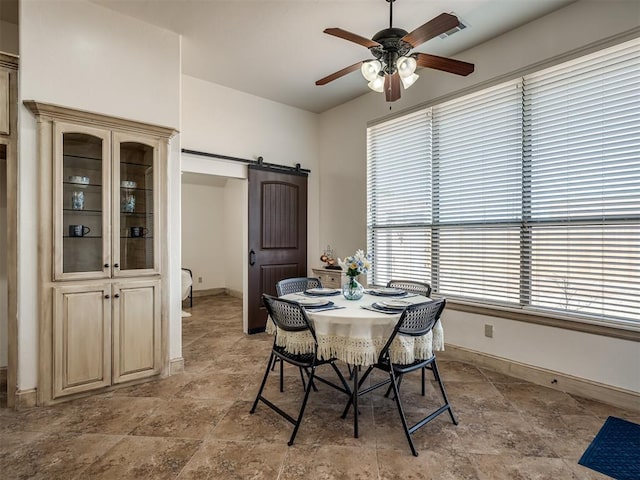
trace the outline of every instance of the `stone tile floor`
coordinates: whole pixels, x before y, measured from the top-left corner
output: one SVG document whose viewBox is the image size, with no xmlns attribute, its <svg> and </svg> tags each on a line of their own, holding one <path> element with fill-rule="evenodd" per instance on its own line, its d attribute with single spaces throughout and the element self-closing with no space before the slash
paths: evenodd
<svg viewBox="0 0 640 480">
<path fill-rule="evenodd" d="M 460 425 L 453 426 L 445 413 L 413 435 L 420 457 L 411 456 L 393 402 L 379 394 L 371 394 L 361 401 L 360 439 L 352 437 L 352 418 L 340 419 L 345 398 L 319 383 L 319 392 L 312 392 L 305 417 L 293 447 L 286 445 L 292 426 L 261 403 L 254 415 L 248 414 L 265 368 L 272 340 L 267 334 L 243 336 L 241 300 L 226 296 L 195 298 L 191 317 L 183 319 L 184 374 L 54 406 L 17 411 L 0 408 L 0 477 L 4 479 L 278 479 L 377 479 L 586 480 L 607 478 L 576 463 L 609 414 L 640 423 L 640 412 L 627 411 L 546 388 L 457 361 L 445 353 L 439 354 L 439 366 Z M 271 375 L 266 394 L 294 412 L 302 390 L 297 370 L 286 369 L 285 394 L 278 393 L 277 374 Z M 419 396 L 419 373 L 415 379 L 405 379 L 402 389 L 410 421 L 438 397 L 431 383 L 426 398 Z"/>
</svg>

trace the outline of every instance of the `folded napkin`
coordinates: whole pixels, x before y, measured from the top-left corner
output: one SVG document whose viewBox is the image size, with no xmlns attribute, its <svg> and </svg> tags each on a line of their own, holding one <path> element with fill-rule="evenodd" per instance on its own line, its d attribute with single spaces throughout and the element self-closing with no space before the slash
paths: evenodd
<svg viewBox="0 0 640 480">
<path fill-rule="evenodd" d="M 369 291 L 365 291 L 365 293 L 376 296 L 387 297 L 406 297 L 409 295 L 406 291 L 398 293 L 388 293 L 375 290 L 367 290 Z"/>
<path fill-rule="evenodd" d="M 389 309 L 382 307 L 383 308 L 372 306 L 374 305 L 362 305 L 361 308 L 380 313 L 387 314 L 401 314 L 403 310 L 397 310 Z"/>
<path fill-rule="evenodd" d="M 319 307 L 312 309 L 312 311 L 313 313 L 318 312 L 331 310 L 342 309 L 347 308 L 343 306 L 339 306 L 333 305 L 331 306 L 325 306 Z"/>
<path fill-rule="evenodd" d="M 307 291 L 303 292 L 303 295 L 308 296 L 315 297 L 332 296 L 339 295 L 341 292 L 338 290 L 331 292 L 311 292 Z"/>
<path fill-rule="evenodd" d="M 321 309 L 324 309 L 335 306 L 333 302 L 330 301 L 327 303 L 316 305 L 301 305 L 306 309 L 317 310 Z"/>
</svg>

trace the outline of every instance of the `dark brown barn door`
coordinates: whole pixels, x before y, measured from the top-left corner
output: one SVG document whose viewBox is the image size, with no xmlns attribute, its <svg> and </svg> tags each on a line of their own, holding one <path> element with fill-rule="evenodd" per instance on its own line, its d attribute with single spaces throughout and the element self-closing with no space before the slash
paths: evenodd
<svg viewBox="0 0 640 480">
<path fill-rule="evenodd" d="M 262 167 L 248 166 L 249 228 L 248 242 L 249 250 L 248 309 L 248 332 L 253 333 L 263 331 L 266 325 L 267 313 L 261 301 L 262 293 L 276 295 L 275 284 L 281 279 L 307 275 L 307 175 L 269 170 Z"/>
</svg>

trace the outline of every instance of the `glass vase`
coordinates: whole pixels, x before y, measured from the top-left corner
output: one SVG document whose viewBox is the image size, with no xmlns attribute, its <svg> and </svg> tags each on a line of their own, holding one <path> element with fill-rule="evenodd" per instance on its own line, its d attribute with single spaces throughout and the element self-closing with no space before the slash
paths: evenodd
<svg viewBox="0 0 640 480">
<path fill-rule="evenodd" d="M 364 288 L 356 279 L 356 277 L 348 277 L 348 281 L 344 284 L 342 289 L 343 295 L 347 300 L 358 300 L 362 298 L 364 294 Z"/>
</svg>

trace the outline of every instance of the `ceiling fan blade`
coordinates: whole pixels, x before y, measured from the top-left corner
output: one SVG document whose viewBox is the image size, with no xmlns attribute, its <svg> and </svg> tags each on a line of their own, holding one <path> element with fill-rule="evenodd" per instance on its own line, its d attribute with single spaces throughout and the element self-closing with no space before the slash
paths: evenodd
<svg viewBox="0 0 640 480">
<path fill-rule="evenodd" d="M 414 48 L 430 39 L 435 37 L 452 29 L 459 25 L 459 19 L 454 15 L 443 13 L 436 17 L 404 36 L 402 40 L 410 44 Z"/>
<path fill-rule="evenodd" d="M 369 39 L 361 36 L 339 28 L 328 28 L 324 30 L 324 34 L 325 33 L 356 43 L 365 47 L 370 48 L 375 47 L 381 45 L 379 43 Z"/>
<path fill-rule="evenodd" d="M 385 81 L 384 88 L 386 100 L 388 102 L 393 102 L 397 100 L 401 97 L 400 78 L 399 74 L 397 72 L 392 75 L 385 75 Z"/>
<path fill-rule="evenodd" d="M 418 66 L 430 68 L 439 70 L 463 76 L 467 76 L 474 71 L 474 64 L 444 57 L 421 53 L 416 53 L 415 55 Z"/>
<path fill-rule="evenodd" d="M 324 85 L 347 74 L 359 69 L 364 61 L 361 61 L 354 64 L 344 68 L 325 77 L 315 82 L 315 84 L 319 86 Z"/>
</svg>

